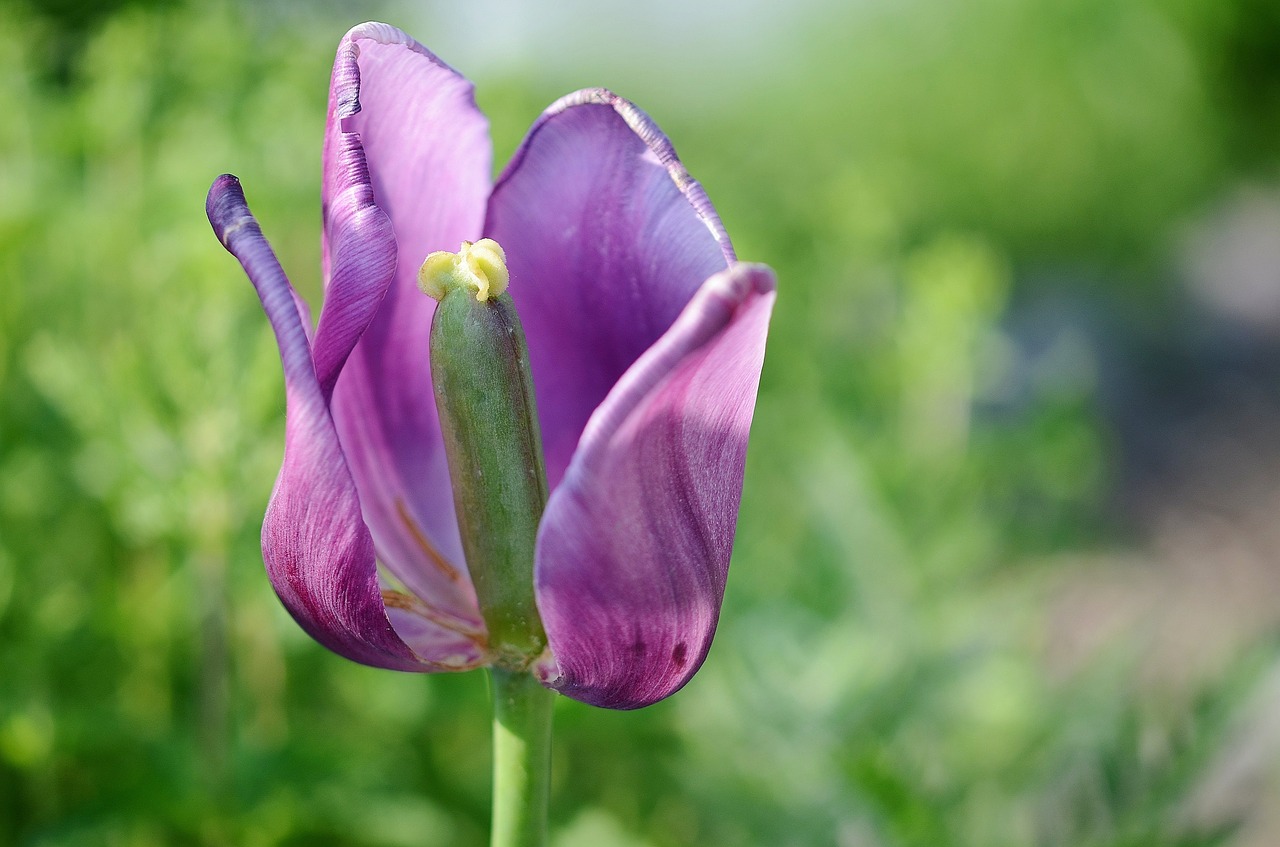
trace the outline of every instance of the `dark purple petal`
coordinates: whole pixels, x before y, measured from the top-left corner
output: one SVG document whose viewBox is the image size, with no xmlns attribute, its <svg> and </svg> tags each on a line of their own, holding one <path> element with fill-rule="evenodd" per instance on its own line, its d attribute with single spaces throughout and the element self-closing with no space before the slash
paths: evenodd
<svg viewBox="0 0 1280 847">
<path fill-rule="evenodd" d="M 317 361 L 326 380 L 335 362 L 341 367 L 333 394 L 333 414 L 378 554 L 388 569 L 416 595 L 467 626 L 481 624 L 458 538 L 452 496 L 430 382 L 428 335 L 435 303 L 416 289 L 415 275 L 425 255 L 434 250 L 457 250 L 461 240 L 478 238 L 489 188 L 491 152 L 486 121 L 475 107 L 471 84 L 404 33 L 383 24 L 363 24 L 350 31 L 340 45 L 333 74 L 325 160 L 326 305 L 317 339 Z M 394 277 L 382 296 L 371 279 L 394 261 Z M 390 221 L 395 243 L 377 220 L 378 208 Z M 340 360 L 348 343 L 355 343 L 343 366 Z"/>
<path fill-rule="evenodd" d="M 726 580 L 742 486 L 746 449 L 774 295 L 774 275 L 766 266 L 737 264 L 707 281 L 667 333 L 630 368 L 587 424 L 577 453 L 548 504 L 538 538 L 535 579 L 538 606 L 559 671 L 548 674 L 546 684 L 575 699 L 610 708 L 636 708 L 664 698 L 682 687 L 704 661 L 716 625 Z"/>
<path fill-rule="evenodd" d="M 415 653 L 395 632 L 387 615 L 377 575 L 372 540 L 360 516 L 360 503 L 318 381 L 304 327 L 305 312 L 245 202 L 238 180 L 223 175 L 210 188 L 206 209 L 216 235 L 240 262 L 257 290 L 278 341 L 285 375 L 287 406 L 285 458 L 264 520 L 262 543 L 268 576 L 285 607 L 311 636 L 336 653 L 367 665 L 402 670 L 450 670 L 476 666 L 484 661 L 484 650 L 474 636 L 432 624 L 430 633 L 414 632 Z"/>
<path fill-rule="evenodd" d="M 526 331 L 543 436 L 549 482 L 554 489 L 563 474 L 589 416 L 628 367 L 666 331 L 703 281 L 734 259 L 728 239 L 701 187 L 685 171 L 666 138 L 646 115 L 629 102 L 601 88 L 571 94 L 551 106 L 534 125 L 495 188 L 484 231 L 504 247 L 511 273 L 510 289 Z"/>
</svg>

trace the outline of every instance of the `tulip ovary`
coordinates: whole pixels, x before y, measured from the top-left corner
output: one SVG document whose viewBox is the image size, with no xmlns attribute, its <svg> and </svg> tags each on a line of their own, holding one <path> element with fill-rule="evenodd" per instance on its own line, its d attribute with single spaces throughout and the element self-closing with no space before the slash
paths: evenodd
<svg viewBox="0 0 1280 847">
<path fill-rule="evenodd" d="M 432 379 L 462 545 L 488 635 L 493 664 L 509 670 L 525 670 L 546 648 L 546 639 L 534 597 L 533 570 L 537 530 L 548 495 L 542 447 L 525 338 L 511 296 L 506 292 L 484 299 L 471 296 L 472 288 L 455 284 L 445 292 L 435 311 L 429 338 Z"/>
</svg>

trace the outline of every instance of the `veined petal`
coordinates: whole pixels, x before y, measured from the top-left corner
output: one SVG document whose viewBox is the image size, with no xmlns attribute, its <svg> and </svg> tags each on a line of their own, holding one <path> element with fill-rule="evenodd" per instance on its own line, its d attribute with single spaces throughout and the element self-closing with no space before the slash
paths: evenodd
<svg viewBox="0 0 1280 847">
<path fill-rule="evenodd" d="M 390 217 L 376 204 L 364 150 L 357 133 L 343 130 L 343 123 L 359 110 L 360 75 L 355 44 L 345 39 L 340 44 L 331 79 L 330 94 L 323 155 L 322 205 L 322 253 L 324 277 L 324 305 L 313 346 L 317 377 L 327 400 L 331 394 L 338 376 L 352 349 L 369 325 L 395 277 L 397 262 L 397 244 Z"/>
<path fill-rule="evenodd" d="M 490 183 L 491 151 L 486 120 L 476 108 L 470 83 L 402 32 L 384 24 L 368 23 L 355 27 L 344 37 L 335 60 L 326 146 L 325 181 L 327 296 L 325 311 L 335 305 L 332 337 L 322 315 L 317 366 L 339 358 L 325 347 L 326 359 L 320 360 L 320 341 L 353 335 L 354 347 L 337 377 L 331 405 L 343 448 L 359 491 L 363 513 L 383 562 L 414 594 L 466 625 L 482 625 L 458 538 L 450 484 L 430 382 L 427 340 L 435 303 L 416 289 L 416 271 L 429 251 L 457 249 L 460 241 L 478 237 Z M 370 282 L 370 265 L 380 266 L 389 254 L 394 260 L 395 272 L 381 299 Z M 395 243 L 379 228 L 359 220 L 373 202 L 389 219 Z M 342 249 L 353 232 L 358 236 L 345 262 Z"/>
<path fill-rule="evenodd" d="M 719 220 L 699 184 L 688 175 L 665 136 L 645 114 L 629 102 L 601 88 L 572 93 L 551 106 L 533 126 L 493 191 L 484 232 L 504 247 L 511 275 L 510 289 L 526 332 L 543 436 L 549 483 L 554 490 L 568 465 L 587 420 L 621 375 L 667 330 L 704 280 L 733 261 L 732 249 Z"/>
<path fill-rule="evenodd" d="M 285 375 L 287 406 L 285 458 L 264 520 L 262 546 L 268 575 L 283 604 L 306 632 L 334 652 L 364 664 L 400 670 L 458 670 L 484 663 L 483 647 L 473 638 L 433 625 L 431 633 L 415 633 L 416 654 L 393 629 L 382 600 L 371 537 L 360 515 L 360 503 L 317 378 L 298 299 L 246 203 L 238 180 L 225 174 L 210 187 L 206 210 L 217 237 L 241 263 L 259 295 L 278 342 Z"/>
<path fill-rule="evenodd" d="M 737 264 L 707 280 L 670 329 L 630 368 L 587 424 L 578 451 L 549 502 L 539 532 L 535 570 L 536 598 L 559 673 L 549 672 L 545 684 L 574 699 L 611 708 L 636 708 L 660 700 L 682 687 L 703 662 L 713 636 L 723 596 L 741 494 L 747 441 L 763 360 L 767 327 L 775 295 L 773 272 L 765 266 Z"/>
</svg>

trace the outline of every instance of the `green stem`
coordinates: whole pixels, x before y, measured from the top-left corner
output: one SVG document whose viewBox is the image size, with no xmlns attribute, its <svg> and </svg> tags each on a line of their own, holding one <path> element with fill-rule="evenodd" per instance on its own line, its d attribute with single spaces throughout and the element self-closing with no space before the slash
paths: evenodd
<svg viewBox="0 0 1280 847">
<path fill-rule="evenodd" d="M 490 670 L 494 707 L 493 777 L 493 795 L 491 847 L 544 847 L 547 843 L 547 815 L 550 771 L 553 692 L 544 689 L 530 673 L 509 671 L 495 667 Z"/>
</svg>

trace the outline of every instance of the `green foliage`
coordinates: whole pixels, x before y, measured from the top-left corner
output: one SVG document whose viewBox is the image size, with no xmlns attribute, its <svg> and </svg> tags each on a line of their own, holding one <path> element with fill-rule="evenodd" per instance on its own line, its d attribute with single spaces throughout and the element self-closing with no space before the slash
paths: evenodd
<svg viewBox="0 0 1280 847">
<path fill-rule="evenodd" d="M 755 427 L 733 576 L 719 635 L 706 667 L 680 696 L 643 712 L 621 714 L 558 703 L 552 817 L 563 845 L 1192 845 L 1223 839 L 1231 823 L 1202 827 L 1182 815 L 1238 710 L 1277 651 L 1271 644 L 1179 692 L 1150 691 L 1132 680 L 1135 646 L 1121 643 L 1066 669 L 1047 645 L 1063 555 L 1114 543 L 1105 514 L 1111 457 L 1094 409 L 1095 366 L 1067 343 L 1060 355 L 1077 370 L 1002 418 L 981 412 L 1018 357 L 1002 323 L 1036 267 L 1103 268 L 1136 299 L 1160 295 L 1153 274 L 1173 226 L 1276 139 L 1275 73 L 1242 16 L 1251 3 L 915 1 L 838 10 L 762 89 L 722 92 L 714 111 L 646 102 L 716 200 L 743 257 L 776 265 L 781 289 Z M 481 845 L 488 821 L 488 710 L 482 675 L 425 678 L 374 671 L 331 657 L 300 632 L 271 596 L 256 533 L 281 453 L 283 397 L 274 343 L 250 287 L 207 229 L 201 202 L 214 175 L 236 171 L 295 286 L 319 304 L 319 155 L 331 49 L 349 22 L 284 6 L 280 20 L 251 19 L 235 4 L 138 4 L 102 9 L 97 24 L 6 5 L 0 13 L 0 392 L 0 830 L 16 845 Z M 536 79 L 508 77 L 479 88 L 506 152 L 546 99 Z M 1263 108 L 1237 94 L 1248 81 L 1266 83 Z M 77 46 L 51 57 L 48 43 Z"/>
</svg>

